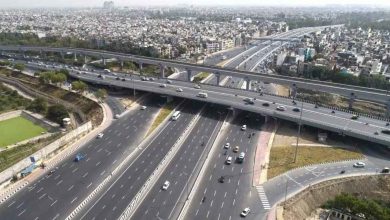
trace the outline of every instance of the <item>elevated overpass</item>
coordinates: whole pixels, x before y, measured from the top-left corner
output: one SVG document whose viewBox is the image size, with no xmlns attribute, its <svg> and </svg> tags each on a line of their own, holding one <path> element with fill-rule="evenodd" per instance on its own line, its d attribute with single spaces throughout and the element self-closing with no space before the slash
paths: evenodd
<svg viewBox="0 0 390 220">
<path fill-rule="evenodd" d="M 249 90 L 249 83 L 251 80 L 256 81 L 262 81 L 268 83 L 272 83 L 289 86 L 293 92 L 298 88 L 300 88 L 337 94 L 344 96 L 353 100 L 357 99 L 370 101 L 384 104 L 390 107 L 390 97 L 387 90 L 383 90 L 335 83 L 301 78 L 277 75 L 270 75 L 262 73 L 256 73 L 242 70 L 221 68 L 220 67 L 194 64 L 164 59 L 146 57 L 114 52 L 96 50 L 73 48 L 58 48 L 48 47 L 26 46 L 0 46 L 0 51 L 10 51 L 23 52 L 27 51 L 44 52 L 54 52 L 62 54 L 69 53 L 85 56 L 97 57 L 102 59 L 102 60 L 115 58 L 123 64 L 124 61 L 129 61 L 138 63 L 142 71 L 143 64 L 148 64 L 160 66 L 161 74 L 161 78 L 165 77 L 164 67 L 171 67 L 181 69 L 185 69 L 187 72 L 187 80 L 190 81 L 191 73 L 195 71 L 200 72 L 208 72 L 216 74 L 218 84 L 221 75 L 230 76 L 244 79 L 248 82 L 247 90 Z"/>
<path fill-rule="evenodd" d="M 287 42 L 301 42 L 301 38 L 293 37 L 284 38 L 272 37 L 261 37 L 257 38 L 251 38 L 252 40 L 267 41 L 276 42 L 274 41 Z"/>
</svg>

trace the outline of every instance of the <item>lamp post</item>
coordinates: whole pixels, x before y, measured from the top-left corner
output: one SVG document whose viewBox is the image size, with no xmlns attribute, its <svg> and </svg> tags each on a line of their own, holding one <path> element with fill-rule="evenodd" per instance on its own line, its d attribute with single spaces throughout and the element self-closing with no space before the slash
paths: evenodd
<svg viewBox="0 0 390 220">
<path fill-rule="evenodd" d="M 296 142 L 294 157 L 293 163 L 295 163 L 297 158 L 297 154 L 299 141 L 301 130 L 301 123 L 303 111 L 303 100 L 301 102 L 302 104 L 301 105 L 300 116 L 298 124 L 298 132 Z"/>
</svg>

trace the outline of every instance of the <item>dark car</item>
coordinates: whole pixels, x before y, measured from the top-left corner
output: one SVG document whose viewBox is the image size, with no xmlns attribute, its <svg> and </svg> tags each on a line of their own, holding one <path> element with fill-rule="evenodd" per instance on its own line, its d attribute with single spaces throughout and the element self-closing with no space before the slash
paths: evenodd
<svg viewBox="0 0 390 220">
<path fill-rule="evenodd" d="M 116 80 L 120 80 L 120 78 L 118 77 L 116 77 Z"/>
<path fill-rule="evenodd" d="M 120 79 L 123 81 L 126 81 L 126 79 L 124 78 Z"/>
<path fill-rule="evenodd" d="M 296 112 L 300 112 L 300 109 L 298 108 L 293 108 L 293 111 Z"/>
<path fill-rule="evenodd" d="M 224 183 L 225 179 L 224 176 L 222 176 L 217 180 L 219 181 L 217 182 Z"/>
<path fill-rule="evenodd" d="M 266 102 L 262 104 L 262 106 L 267 107 L 271 106 L 270 105 L 270 104 Z"/>
</svg>

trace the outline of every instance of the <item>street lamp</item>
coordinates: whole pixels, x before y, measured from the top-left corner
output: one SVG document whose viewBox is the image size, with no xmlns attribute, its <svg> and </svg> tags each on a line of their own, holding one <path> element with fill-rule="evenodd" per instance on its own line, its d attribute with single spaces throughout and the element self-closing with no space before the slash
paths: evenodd
<svg viewBox="0 0 390 220">
<path fill-rule="evenodd" d="M 301 131 L 301 123 L 303 111 L 303 100 L 301 100 L 302 105 L 301 103 L 301 105 L 300 116 L 298 124 L 298 132 L 296 142 L 294 157 L 293 163 L 295 163 L 297 158 L 298 145 Z"/>
</svg>

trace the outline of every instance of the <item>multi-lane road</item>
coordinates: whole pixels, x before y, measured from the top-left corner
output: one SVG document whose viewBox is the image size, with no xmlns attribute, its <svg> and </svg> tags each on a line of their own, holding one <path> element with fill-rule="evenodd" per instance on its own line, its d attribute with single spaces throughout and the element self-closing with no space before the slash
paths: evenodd
<svg viewBox="0 0 390 220">
<path fill-rule="evenodd" d="M 50 175 L 49 174 L 30 184 L 29 187 L 23 189 L 0 206 L 0 219 L 64 219 L 70 211 L 74 209 L 88 194 L 93 189 L 116 167 L 120 164 L 124 157 L 134 151 L 138 144 L 143 138 L 150 125 L 150 122 L 158 111 L 161 101 L 158 97 L 147 100 L 144 104 L 150 107 L 145 110 L 136 109 L 113 122 L 104 132 L 103 138 L 99 139 L 94 139 L 80 147 L 76 152 L 63 159 L 54 170 L 55 172 Z M 77 163 L 73 161 L 77 153 L 84 155 L 85 159 Z"/>
</svg>

